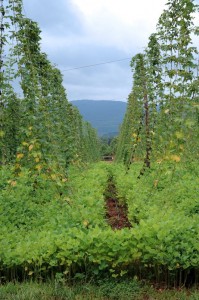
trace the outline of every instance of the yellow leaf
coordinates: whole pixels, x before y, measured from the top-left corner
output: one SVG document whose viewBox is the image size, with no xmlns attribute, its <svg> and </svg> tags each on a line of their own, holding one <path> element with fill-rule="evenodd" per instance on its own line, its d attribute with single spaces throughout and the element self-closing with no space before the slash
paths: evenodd
<svg viewBox="0 0 199 300">
<path fill-rule="evenodd" d="M 24 154 L 22 153 L 18 153 L 17 155 L 17 159 L 19 159 L 19 160 L 24 157 Z"/>
<path fill-rule="evenodd" d="M 28 143 L 26 142 L 22 142 L 23 147 L 24 146 L 28 146 Z"/>
<path fill-rule="evenodd" d="M 66 178 L 62 178 L 62 182 L 67 182 L 69 180 Z"/>
<path fill-rule="evenodd" d="M 39 170 L 39 172 L 42 168 L 42 165 L 36 165 L 35 169 Z"/>
<path fill-rule="evenodd" d="M 51 177 L 53 180 L 56 180 L 57 177 L 56 174 L 52 174 Z"/>
<path fill-rule="evenodd" d="M 5 133 L 5 132 L 1 130 L 0 132 L 0 136 L 1 138 L 4 137 Z"/>
<path fill-rule="evenodd" d="M 162 162 L 162 160 L 160 159 L 156 161 L 158 162 L 156 163 L 161 164 Z"/>
<path fill-rule="evenodd" d="M 33 149 L 33 145 L 31 144 L 29 147 L 29 151 L 31 151 Z"/>
<path fill-rule="evenodd" d="M 31 276 L 34 272 L 33 271 L 29 271 L 28 275 Z"/>
<path fill-rule="evenodd" d="M 170 110 L 168 109 L 167 109 L 163 112 L 166 114 L 168 114 Z"/>
<path fill-rule="evenodd" d="M 154 180 L 154 187 L 157 187 L 158 183 L 158 180 Z"/>
<path fill-rule="evenodd" d="M 136 138 L 138 136 L 136 135 L 138 134 L 134 133 L 133 132 L 132 137 Z"/>
<path fill-rule="evenodd" d="M 181 160 L 180 156 L 176 155 L 172 155 L 170 156 L 171 160 L 172 160 L 176 162 L 179 162 Z"/>
<path fill-rule="evenodd" d="M 84 219 L 83 224 L 86 228 L 89 224 L 90 223 L 86 220 L 85 221 Z"/>
<path fill-rule="evenodd" d="M 175 134 L 177 138 L 178 139 L 182 139 L 184 136 L 182 132 L 176 132 Z"/>
<path fill-rule="evenodd" d="M 15 181 L 11 181 L 10 185 L 11 183 L 11 186 L 15 187 L 13 186 L 16 186 L 17 182 Z"/>
<path fill-rule="evenodd" d="M 38 156 L 36 159 L 35 157 L 35 162 L 37 162 L 37 164 L 40 160 Z"/>
</svg>

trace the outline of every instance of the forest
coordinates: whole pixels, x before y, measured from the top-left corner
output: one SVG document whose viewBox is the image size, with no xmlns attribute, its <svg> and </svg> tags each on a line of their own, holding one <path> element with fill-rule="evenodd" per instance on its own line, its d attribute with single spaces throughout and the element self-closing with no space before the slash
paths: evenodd
<svg viewBox="0 0 199 300">
<path fill-rule="evenodd" d="M 197 46 L 199 30 L 194 24 L 194 17 L 199 11 L 198 5 L 192 0 L 169 0 L 157 23 L 156 32 L 151 34 L 143 52 L 135 55 L 131 60 L 132 78 L 132 89 L 128 97 L 127 109 L 118 135 L 108 146 L 108 153 L 115 158 L 110 163 L 101 159 L 106 150 L 95 129 L 83 119 L 76 107 L 69 103 L 60 70 L 49 61 L 46 53 L 41 52 L 41 32 L 38 24 L 23 15 L 23 0 L 0 0 L 0 227 L 0 299 L 59 299 L 199 299 L 199 157 L 199 54 Z"/>
</svg>

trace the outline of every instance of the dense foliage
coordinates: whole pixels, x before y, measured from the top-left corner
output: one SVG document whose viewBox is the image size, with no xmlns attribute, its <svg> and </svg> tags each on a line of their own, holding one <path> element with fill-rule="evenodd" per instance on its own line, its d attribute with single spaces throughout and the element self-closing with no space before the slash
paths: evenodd
<svg viewBox="0 0 199 300">
<path fill-rule="evenodd" d="M 32 168 L 38 168 L 37 163 L 41 161 L 40 167 L 46 165 L 47 167 L 53 163 L 58 168 L 66 169 L 70 162 L 85 161 L 94 161 L 99 159 L 98 140 L 96 133 L 89 124 L 84 122 L 78 110 L 68 102 L 60 71 L 50 63 L 45 53 L 41 53 L 40 42 L 40 30 L 37 24 L 22 14 L 22 0 L 10 0 L 2 2 L 1 10 L 3 31 L 1 31 L 1 90 L 0 100 L 1 106 L 1 124 L 0 137 L 1 141 L 0 154 L 0 160 L 1 164 L 6 164 L 20 158 L 20 166 L 29 164 Z"/>
<path fill-rule="evenodd" d="M 195 60 L 198 50 L 191 45 L 191 37 L 199 32 L 193 25 L 193 13 L 197 11 L 197 7 L 192 0 L 168 0 L 168 9 L 164 11 L 159 20 L 156 33 L 150 36 L 147 50 L 134 56 L 131 63 L 133 74 L 133 87 L 129 97 L 128 107 L 118 138 L 99 141 L 93 128 L 83 120 L 77 109 L 68 102 L 60 71 L 52 65 L 40 48 L 40 29 L 36 23 L 22 15 L 22 0 L 1 1 L 0 54 L 1 71 L 0 116 L 0 165 L 1 169 L 0 186 L 0 281 L 34 279 L 46 280 L 50 277 L 64 280 L 73 278 L 108 277 L 118 278 L 128 276 L 133 279 L 132 285 L 143 279 L 170 286 L 199 284 L 199 233 L 198 229 L 199 217 L 198 192 L 199 180 L 198 156 L 199 142 L 199 114 L 198 65 Z M 131 225 L 114 231 L 109 224 L 105 199 L 112 196 L 109 188 L 110 180 L 114 185 L 114 193 L 118 198 L 120 203 L 128 207 L 128 219 Z M 109 155 L 114 153 L 117 145 L 117 159 L 121 164 L 94 162 L 99 159 L 100 154 Z"/>
<path fill-rule="evenodd" d="M 157 32 L 150 36 L 148 45 L 145 51 L 134 56 L 131 63 L 133 74 L 133 87 L 129 97 L 127 110 L 118 140 L 117 159 L 125 164 L 128 175 L 122 166 L 119 172 L 117 170 L 118 166 L 114 168 L 116 184 L 120 198 L 128 204 L 129 219 L 132 224 L 137 241 L 136 246 L 138 253 L 139 259 L 149 271 L 154 268 L 153 276 L 164 281 L 177 280 L 181 284 L 189 275 L 197 277 L 199 252 L 198 223 L 198 172 L 199 130 L 198 117 L 199 97 L 197 48 L 192 45 L 192 38 L 198 34 L 198 29 L 193 26 L 193 15 L 199 9 L 192 0 L 168 1 L 167 8 L 160 17 L 157 26 Z"/>
<path fill-rule="evenodd" d="M 142 175 L 146 167 L 150 167 L 151 160 L 163 159 L 161 160 L 180 161 L 181 159 L 193 161 L 198 159 L 199 141 L 198 111 L 199 103 L 198 64 L 198 49 L 192 43 L 193 36 L 198 34 L 198 28 L 194 27 L 193 19 L 194 13 L 198 12 L 198 7 L 193 0 L 177 1 L 168 1 L 167 5 L 168 7 L 162 14 L 157 25 L 157 32 L 150 36 L 148 45 L 145 51 L 134 56 L 131 63 L 133 74 L 133 86 L 132 91 L 129 96 L 127 112 L 120 133 L 117 154 L 117 160 L 125 163 L 128 168 L 131 163 L 137 159 L 144 161 L 144 167 L 141 171 Z"/>
<path fill-rule="evenodd" d="M 1 278 L 24 279 L 33 277 L 45 279 L 51 273 L 62 272 L 66 278 L 81 272 L 87 276 L 105 274 L 110 274 L 114 277 L 123 276 L 127 274 L 140 279 L 153 279 L 159 282 L 164 282 L 168 285 L 191 283 L 197 282 L 197 267 L 199 263 L 198 224 L 198 195 L 197 191 L 198 183 L 194 178 L 198 176 L 199 169 L 194 165 L 184 172 L 184 165 L 179 164 L 174 170 L 172 165 L 156 166 L 147 177 L 143 176 L 139 181 L 137 177 L 141 165 L 137 164 L 126 177 L 124 165 L 114 165 L 103 163 L 99 163 L 83 170 L 78 174 L 76 168 L 71 166 L 67 180 L 61 179 L 58 174 L 41 175 L 36 177 L 29 177 L 28 170 L 24 169 L 23 174 L 18 180 L 10 181 L 10 170 L 3 168 L 1 186 L 3 190 L 0 197 L 1 217 L 0 249 L 1 265 Z M 129 217 L 132 227 L 113 231 L 105 219 L 106 211 L 104 201 L 104 194 L 110 175 L 114 177 L 120 201 L 128 203 Z"/>
</svg>

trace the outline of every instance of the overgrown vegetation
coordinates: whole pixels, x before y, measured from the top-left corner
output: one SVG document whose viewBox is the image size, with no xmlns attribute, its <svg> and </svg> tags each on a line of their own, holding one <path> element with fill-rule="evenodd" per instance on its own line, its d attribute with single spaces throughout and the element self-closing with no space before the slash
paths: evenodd
<svg viewBox="0 0 199 300">
<path fill-rule="evenodd" d="M 198 299 L 198 291 L 165 291 L 161 297 L 162 287 L 197 287 L 199 283 L 199 203 L 199 170 L 198 166 L 199 134 L 198 112 L 199 104 L 198 65 L 196 61 L 198 51 L 191 43 L 191 37 L 199 31 L 193 25 L 193 15 L 198 9 L 193 0 L 168 0 L 167 7 L 159 19 L 156 33 L 151 35 L 145 52 L 137 54 L 132 60 L 133 86 L 119 138 L 101 143 L 91 125 L 83 121 L 77 109 L 68 103 L 60 71 L 51 64 L 40 48 L 40 29 L 36 23 L 22 15 L 22 0 L 1 1 L 1 35 L 0 58 L 1 63 L 0 124 L 0 166 L 1 170 L 0 185 L 0 280 L 3 285 L 9 281 L 22 282 L 32 280 L 43 283 L 44 290 L 36 283 L 32 283 L 32 291 L 29 298 L 54 299 L 99 299 L 163 299 L 180 299 Z M 104 200 L 109 191 L 110 178 L 114 193 L 121 205 L 128 207 L 128 219 L 131 225 L 116 231 L 111 228 Z M 4 299 L 26 299 L 29 288 L 24 284 L 18 285 L 9 284 L 0 288 L 0 295 Z M 98 162 L 101 154 L 109 155 L 115 152 L 117 145 L 116 157 L 117 163 L 113 164 Z M 86 286 L 70 286 L 74 280 L 82 280 Z M 155 286 L 158 290 L 150 290 L 145 281 Z M 4 51 L 9 51 L 8 55 L 4 59 Z M 50 289 L 48 282 L 51 278 Z M 87 284 L 90 279 L 93 283 Z"/>
<path fill-rule="evenodd" d="M 31 20 L 23 16 L 22 11 L 22 0 L 10 0 L 8 1 L 2 1 L 1 8 L 2 23 L 1 40 L 1 90 L 0 101 L 1 105 L 0 154 L 0 160 L 1 164 L 14 163 L 17 156 L 18 161 L 16 168 L 20 171 L 21 166 L 39 169 L 47 168 L 53 164 L 57 169 L 61 168 L 64 174 L 70 163 L 74 163 L 84 161 L 95 161 L 100 158 L 97 134 L 90 124 L 83 121 L 79 111 L 68 102 L 65 90 L 62 84 L 62 76 L 59 70 L 52 65 L 49 61 L 46 54 L 41 52 L 40 45 L 40 30 L 37 24 Z M 14 90 L 18 88 L 19 96 Z M 7 55 L 4 57 L 5 50 Z"/>
<path fill-rule="evenodd" d="M 2 261 L 1 270 L 1 279 L 24 280 L 30 278 L 45 280 L 49 277 L 61 272 L 65 278 L 72 278 L 78 274 L 88 277 L 108 274 L 116 278 L 123 276 L 135 276 L 141 280 L 147 278 L 159 283 L 163 283 L 167 286 L 190 285 L 198 283 L 198 274 L 197 267 L 199 262 L 198 223 L 198 203 L 197 190 L 198 182 L 193 178 L 198 177 L 199 170 L 194 165 L 185 172 L 183 165 L 177 165 L 174 169 L 172 165 L 164 165 L 156 167 L 138 181 L 137 176 L 141 163 L 125 177 L 125 168 L 121 165 L 112 165 L 104 163 L 98 163 L 79 174 L 74 167 L 70 169 L 68 180 L 60 185 L 60 179 L 55 176 L 49 175 L 45 177 L 41 174 L 36 181 L 34 177 L 29 178 L 27 170 L 18 180 L 8 180 L 10 171 L 4 171 L 2 185 L 6 182 L 0 200 L 2 212 L 0 241 L 1 240 L 0 256 Z M 118 190 L 118 195 L 121 202 L 128 204 L 128 215 L 132 228 L 124 228 L 119 231 L 114 231 L 105 221 L 106 212 L 104 195 L 111 173 Z"/>
<path fill-rule="evenodd" d="M 193 18 L 193 14 L 198 12 L 198 7 L 193 0 L 175 1 L 168 1 L 167 8 L 160 17 L 157 26 L 157 32 L 150 36 L 148 45 L 145 51 L 134 56 L 131 63 L 133 74 L 133 86 L 132 91 L 129 96 L 127 112 L 120 132 L 117 153 L 117 161 L 123 161 L 128 169 L 131 163 L 137 160 L 143 160 L 143 167 L 140 172 L 142 176 L 147 167 L 150 167 L 151 163 L 159 159 L 165 161 L 178 161 L 182 160 L 189 161 L 198 160 L 199 138 L 198 109 L 199 105 L 198 64 L 198 49 L 192 45 L 192 39 L 194 35 L 198 36 L 198 28 L 194 27 Z"/>
</svg>

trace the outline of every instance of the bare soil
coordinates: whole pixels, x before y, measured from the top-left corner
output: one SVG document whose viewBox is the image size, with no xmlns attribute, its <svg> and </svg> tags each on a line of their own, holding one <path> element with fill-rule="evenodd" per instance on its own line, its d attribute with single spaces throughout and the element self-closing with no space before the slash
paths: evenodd
<svg viewBox="0 0 199 300">
<path fill-rule="evenodd" d="M 126 227 L 130 228 L 131 226 L 130 222 L 129 222 L 127 214 L 128 214 L 128 209 L 126 204 L 120 202 L 117 197 L 117 193 L 116 188 L 114 184 L 110 178 L 107 189 L 105 193 L 106 209 L 107 213 L 106 214 L 106 218 L 108 223 L 114 230 L 121 229 Z"/>
</svg>

